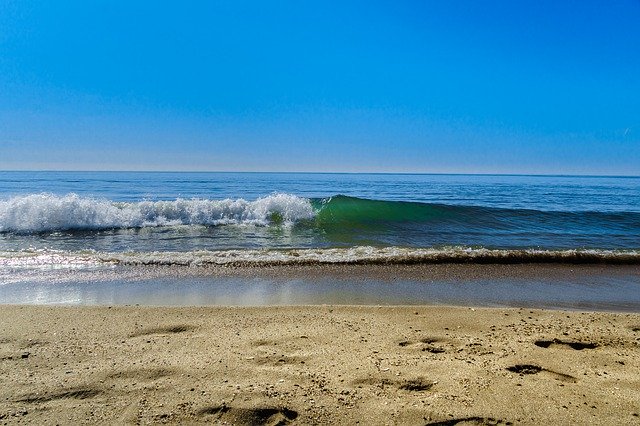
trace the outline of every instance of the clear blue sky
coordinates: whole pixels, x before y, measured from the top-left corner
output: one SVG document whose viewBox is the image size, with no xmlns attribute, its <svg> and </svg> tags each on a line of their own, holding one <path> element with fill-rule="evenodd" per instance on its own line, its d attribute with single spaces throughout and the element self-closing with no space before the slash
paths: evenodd
<svg viewBox="0 0 640 426">
<path fill-rule="evenodd" d="M 640 175 L 640 1 L 322 1 L 318 2 L 206 1 L 0 1 L 0 169 L 141 170 L 334 171 L 609 174 Z"/>
</svg>

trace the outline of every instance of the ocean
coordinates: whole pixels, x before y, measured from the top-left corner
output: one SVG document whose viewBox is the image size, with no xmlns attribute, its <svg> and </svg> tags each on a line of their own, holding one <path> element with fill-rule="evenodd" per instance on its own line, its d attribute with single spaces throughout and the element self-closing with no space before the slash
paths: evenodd
<svg viewBox="0 0 640 426">
<path fill-rule="evenodd" d="M 0 172 L 0 302 L 17 302 L 6 294 L 7 287 L 49 281 L 61 271 L 92 271 L 130 266 L 257 266 L 343 264 L 513 263 L 640 264 L 640 177 L 480 175 L 263 173 L 111 172 Z"/>
</svg>

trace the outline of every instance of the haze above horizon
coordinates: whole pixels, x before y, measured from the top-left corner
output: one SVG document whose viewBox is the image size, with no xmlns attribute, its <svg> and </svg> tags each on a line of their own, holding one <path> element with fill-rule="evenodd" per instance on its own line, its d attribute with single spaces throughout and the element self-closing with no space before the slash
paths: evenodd
<svg viewBox="0 0 640 426">
<path fill-rule="evenodd" d="M 324 2 L 320 4 L 194 1 L 182 6 L 166 2 L 78 1 L 44 4 L 34 1 L 0 2 L 0 170 L 86 170 L 463 173 L 467 174 L 640 175 L 640 4 L 631 0 L 616 2 L 476 2 L 470 1 Z"/>
</svg>

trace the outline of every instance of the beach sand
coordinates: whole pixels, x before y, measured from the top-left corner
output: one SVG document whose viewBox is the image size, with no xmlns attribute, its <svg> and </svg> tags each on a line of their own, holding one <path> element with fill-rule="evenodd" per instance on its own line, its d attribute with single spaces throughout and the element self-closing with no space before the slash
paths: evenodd
<svg viewBox="0 0 640 426">
<path fill-rule="evenodd" d="M 365 307 L 343 306 L 163 308 L 155 307 L 81 307 L 1 306 L 0 311 L 0 423 L 71 424 L 223 423 L 232 424 L 418 424 L 640 424 L 640 315 L 547 310 L 446 307 Z"/>
</svg>

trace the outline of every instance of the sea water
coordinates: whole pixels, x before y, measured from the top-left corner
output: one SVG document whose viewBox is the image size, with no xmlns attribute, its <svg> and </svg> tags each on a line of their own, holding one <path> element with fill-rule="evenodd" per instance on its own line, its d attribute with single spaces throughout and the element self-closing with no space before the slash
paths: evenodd
<svg viewBox="0 0 640 426">
<path fill-rule="evenodd" d="M 28 282 L 44 271 L 74 268 L 98 268 L 116 265 L 263 265 L 333 263 L 420 263 L 437 262 L 496 263 L 551 262 L 640 264 L 640 177 L 383 174 L 240 173 L 59 172 L 0 172 L 0 284 Z"/>
<path fill-rule="evenodd" d="M 640 177 L 612 177 L 344 174 L 254 173 L 138 173 L 104 172 L 0 172 L 0 251 L 15 251 L 38 249 L 76 251 L 131 252 L 245 249 L 389 247 L 416 248 L 473 247 L 480 248 L 557 250 L 562 249 L 635 250 L 640 248 Z"/>
</svg>

